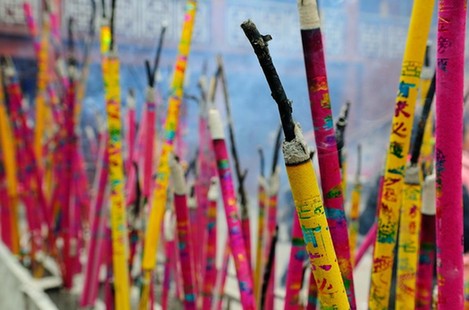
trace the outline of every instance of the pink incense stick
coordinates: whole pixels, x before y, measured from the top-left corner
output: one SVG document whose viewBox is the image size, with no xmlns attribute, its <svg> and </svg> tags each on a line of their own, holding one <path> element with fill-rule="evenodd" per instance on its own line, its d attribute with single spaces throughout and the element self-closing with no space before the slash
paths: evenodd
<svg viewBox="0 0 469 310">
<path fill-rule="evenodd" d="M 300 15 L 301 33 L 309 94 L 319 165 L 321 185 L 328 224 L 339 264 L 340 269 L 351 308 L 356 309 L 353 279 L 348 232 L 344 208 L 344 203 L 336 138 L 331 108 L 321 31 L 316 0 L 304 2 L 298 0 L 298 7 Z"/>
<path fill-rule="evenodd" d="M 175 212 L 177 221 L 178 247 L 181 260 L 181 267 L 183 280 L 184 296 L 184 309 L 196 309 L 196 284 L 194 271 L 193 248 L 191 232 L 191 227 L 189 223 L 189 219 L 186 193 L 187 191 L 182 167 L 174 158 L 170 161 L 171 175 L 173 183 Z"/>
<path fill-rule="evenodd" d="M 306 250 L 301 227 L 298 219 L 298 215 L 295 213 L 293 221 L 290 257 L 289 263 L 287 269 L 288 270 L 286 282 L 286 290 L 285 305 L 284 309 L 295 310 L 295 309 L 299 310 L 304 308 L 300 299 L 300 293 L 302 286 L 303 278 L 303 274 L 302 272 L 304 263 L 308 258 L 308 254 Z"/>
<path fill-rule="evenodd" d="M 229 242 L 231 252 L 234 259 L 238 280 L 241 298 L 241 303 L 244 309 L 255 309 L 255 305 L 253 293 L 252 274 L 250 264 L 248 257 L 240 223 L 235 192 L 232 177 L 224 136 L 223 127 L 219 112 L 215 109 L 209 110 L 209 126 L 212 138 L 221 188 L 228 228 Z"/>
<path fill-rule="evenodd" d="M 142 118 L 138 131 L 136 139 L 136 146 L 133 152 L 133 157 L 130 162 L 139 164 L 139 168 L 144 166 L 140 164 L 141 160 L 145 157 L 145 143 L 146 139 L 145 134 L 146 134 L 147 118 L 147 109 L 145 104 Z M 126 204 L 128 206 L 135 202 L 136 196 L 136 187 L 135 185 L 137 181 L 137 171 L 134 169 L 130 169 L 129 175 L 126 184 L 126 188 L 125 192 L 127 193 L 126 198 Z M 141 172 L 144 169 L 140 169 Z"/>
<path fill-rule="evenodd" d="M 104 247 L 104 238 L 106 218 L 106 210 L 104 207 L 104 197 L 108 180 L 108 167 L 107 140 L 108 134 L 104 130 L 100 146 L 95 182 L 93 188 L 96 190 L 93 196 L 92 206 L 93 214 L 91 221 L 91 232 L 84 277 L 84 285 L 80 301 L 80 307 L 90 307 L 94 305 L 98 294 L 99 279 L 98 279 L 100 267 L 101 267 Z"/>
<path fill-rule="evenodd" d="M 104 286 L 104 299 L 106 310 L 111 310 L 115 309 L 114 304 L 114 292 L 112 280 L 113 278 L 113 271 L 112 248 L 112 235 L 111 228 L 106 224 L 105 232 L 105 236 L 104 247 L 105 248 L 104 255 L 104 262 L 106 266 L 106 276 Z"/>
<path fill-rule="evenodd" d="M 155 136 L 156 107 L 155 89 L 152 87 L 148 87 L 146 91 L 146 115 L 145 122 L 146 120 L 145 133 L 145 148 L 143 170 L 143 195 L 149 200 L 152 179 L 153 163 L 154 144 Z"/>
<path fill-rule="evenodd" d="M 214 288 L 217 274 L 216 265 L 217 237 L 217 203 L 219 194 L 218 189 L 219 185 L 216 178 L 212 178 L 212 179 L 208 195 L 209 204 L 207 212 L 207 224 L 205 242 L 205 251 L 206 255 L 205 259 L 204 274 L 202 284 L 202 292 L 203 298 L 202 305 L 202 309 L 210 309 L 212 304 Z"/>
<path fill-rule="evenodd" d="M 12 218 L 13 220 L 12 214 L 13 210 L 11 208 L 10 200 L 8 195 L 7 182 L 5 170 L 4 165 L 5 162 L 3 156 L 3 152 L 0 152 L 0 213 L 1 239 L 4 244 L 12 251 L 13 247 L 13 240 L 12 231 L 13 227 Z"/>
<path fill-rule="evenodd" d="M 224 293 L 225 284 L 227 276 L 230 257 L 230 252 L 231 254 L 230 248 L 227 241 L 223 254 L 222 261 L 222 265 L 220 269 L 217 274 L 217 278 L 214 291 L 215 295 L 213 300 L 211 310 L 222 310 L 223 299 Z"/>
<path fill-rule="evenodd" d="M 37 208 L 37 202 L 41 202 L 40 196 L 42 192 L 35 180 L 34 174 L 38 172 L 32 148 L 31 136 L 26 125 L 26 121 L 25 116 L 21 110 L 21 106 L 22 96 L 19 84 L 15 77 L 13 68 L 7 67 L 5 71 L 6 79 L 6 93 L 8 94 L 11 119 L 17 148 L 18 172 L 18 181 L 24 190 L 20 192 L 20 196 L 25 205 L 27 222 L 32 236 L 32 241 L 33 257 L 35 251 L 41 251 L 43 244 L 42 225 L 45 221 L 45 206 Z"/>
<path fill-rule="evenodd" d="M 436 241 L 435 218 L 436 208 L 435 201 L 436 197 L 435 188 L 435 173 L 426 177 L 425 181 L 422 188 L 422 217 L 421 222 L 420 245 L 419 261 L 416 278 L 416 309 L 422 310 L 431 309 L 432 305 L 433 285 L 436 250 L 435 239 Z"/>
<path fill-rule="evenodd" d="M 30 33 L 33 38 L 33 42 L 35 51 L 38 56 L 40 49 L 40 41 L 38 29 L 37 24 L 35 20 L 33 15 L 31 6 L 29 2 L 25 2 L 23 5 L 23 10 L 25 17 L 26 23 L 28 27 Z"/>
<path fill-rule="evenodd" d="M 376 239 L 377 228 L 378 228 L 377 222 L 375 222 L 369 230 L 367 234 L 363 240 L 360 246 L 357 250 L 355 256 L 354 263 L 355 261 L 354 267 L 358 266 L 360 262 L 364 255 L 368 250 L 374 243 Z"/>
<path fill-rule="evenodd" d="M 466 10 L 466 0 L 440 0 L 438 14 L 436 88 L 436 143 L 435 151 L 436 163 L 436 195 L 437 199 L 436 208 L 438 294 L 438 309 L 463 309 L 464 305 L 463 258 L 463 218 L 461 173 L 462 169 L 463 98 L 464 86 L 464 53 Z"/>
</svg>

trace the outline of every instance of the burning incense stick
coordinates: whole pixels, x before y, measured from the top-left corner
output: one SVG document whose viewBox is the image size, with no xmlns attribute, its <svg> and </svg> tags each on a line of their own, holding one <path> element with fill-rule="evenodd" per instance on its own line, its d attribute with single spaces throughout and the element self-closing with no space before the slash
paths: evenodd
<svg viewBox="0 0 469 310">
<path fill-rule="evenodd" d="M 409 150 L 411 130 L 413 121 L 415 104 L 417 96 L 421 70 L 423 63 L 427 38 L 430 28 L 434 1 L 418 0 L 414 2 L 403 60 L 401 74 L 392 125 L 389 146 L 384 175 L 384 184 L 379 206 L 378 217 L 378 231 L 374 250 L 370 292 L 369 297 L 369 306 L 371 310 L 388 308 L 391 284 L 392 269 L 394 261 L 394 249 L 396 244 L 398 223 L 402 196 L 402 187 L 404 179 L 406 156 Z"/>
<path fill-rule="evenodd" d="M 250 21 L 246 21 L 241 25 L 258 58 L 272 92 L 272 96 L 277 103 L 285 137 L 285 141 L 283 145 L 283 150 L 287 171 L 305 242 L 310 258 L 312 271 L 320 289 L 318 294 L 322 307 L 328 308 L 349 309 L 350 307 L 334 249 L 316 177 L 310 157 L 309 149 L 306 145 L 300 129 L 293 121 L 291 103 L 286 96 L 279 78 L 271 59 L 267 43 L 272 37 L 268 35 L 261 35 L 254 24 Z"/>
<path fill-rule="evenodd" d="M 436 164 L 436 195 L 437 199 L 436 208 L 438 295 L 438 309 L 462 309 L 464 305 L 463 278 L 463 241 L 463 221 L 461 167 L 463 122 L 464 53 L 464 47 L 466 15 L 466 0 L 441 0 L 439 4 L 438 15 L 436 89 L 436 145 L 435 152 Z"/>
<path fill-rule="evenodd" d="M 144 275 L 144 282 L 139 307 L 143 310 L 147 306 L 149 293 L 149 286 L 151 278 L 151 273 L 155 266 L 162 218 L 165 208 L 169 175 L 169 155 L 173 149 L 173 144 L 178 123 L 179 108 L 183 95 L 183 86 L 185 71 L 189 54 L 191 41 L 195 19 L 197 1 L 191 0 L 187 0 L 186 13 L 183 26 L 181 39 L 179 45 L 179 54 L 176 62 L 172 84 L 172 94 L 169 100 L 168 107 L 168 112 L 165 123 L 164 130 L 165 141 L 162 150 L 157 171 L 158 172 L 153 200 L 146 232 L 143 251 L 142 267 Z"/>
<path fill-rule="evenodd" d="M 309 94 L 311 111 L 317 148 L 318 158 L 322 189 L 327 218 L 339 265 L 349 301 L 352 309 L 356 308 L 354 292 L 353 278 L 346 220 L 344 209 L 343 188 L 339 162 L 338 152 L 331 108 L 322 40 L 319 15 L 316 0 L 298 0 L 298 9 L 300 17 L 301 34 Z"/>
</svg>

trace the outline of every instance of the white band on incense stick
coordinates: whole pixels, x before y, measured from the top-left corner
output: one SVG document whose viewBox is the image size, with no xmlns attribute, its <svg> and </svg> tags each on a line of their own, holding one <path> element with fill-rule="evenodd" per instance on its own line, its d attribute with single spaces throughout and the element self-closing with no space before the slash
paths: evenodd
<svg viewBox="0 0 469 310">
<path fill-rule="evenodd" d="M 182 167 L 176 160 L 173 156 L 172 156 L 170 160 L 171 177 L 172 177 L 174 193 L 178 195 L 185 195 L 186 193 L 186 184 L 184 178 L 184 174 L 182 168 Z"/>
<path fill-rule="evenodd" d="M 155 96 L 155 88 L 153 87 L 147 87 L 146 89 L 145 98 L 146 102 L 153 103 L 157 102 L 156 101 Z M 128 101 L 131 97 L 132 99 L 132 100 L 127 102 L 130 108 L 130 102 L 133 102 L 134 105 L 131 107 L 135 107 L 135 101 L 130 95 L 128 98 Z"/>
<path fill-rule="evenodd" d="M 166 241 L 173 241 L 175 236 L 175 223 L 173 215 L 173 212 L 170 210 L 166 210 L 164 217 L 164 236 Z"/>
<path fill-rule="evenodd" d="M 302 163 L 310 159 L 310 154 L 309 149 L 303 136 L 301 129 L 298 124 L 295 124 L 295 138 L 291 141 L 284 141 L 282 145 L 282 149 L 284 156 L 286 166 L 287 165 L 293 165 Z"/>
<path fill-rule="evenodd" d="M 136 105 L 136 101 L 134 97 L 132 95 L 128 94 L 126 99 L 127 107 L 130 109 L 135 109 Z M 147 93 L 149 90 L 150 89 L 147 89 Z M 153 97 L 154 99 L 154 94 Z"/>
<path fill-rule="evenodd" d="M 317 4 L 317 0 L 297 0 L 299 14 L 300 20 L 300 28 L 303 30 L 308 30 L 320 28 L 320 21 Z"/>
<path fill-rule="evenodd" d="M 420 167 L 417 165 L 411 165 L 406 168 L 405 177 L 404 179 L 406 184 L 420 184 L 420 177 L 419 179 Z"/>
<path fill-rule="evenodd" d="M 267 183 L 265 179 L 262 175 L 259 175 L 258 180 L 259 185 L 263 187 L 266 191 L 267 189 Z"/>
<path fill-rule="evenodd" d="M 208 117 L 209 127 L 212 139 L 215 140 L 220 139 L 224 139 L 225 137 L 223 126 L 220 114 L 218 110 L 214 109 L 210 109 Z"/>
<path fill-rule="evenodd" d="M 274 173 L 273 173 L 269 179 L 269 186 L 267 192 L 271 195 L 269 196 L 277 195 L 279 191 L 280 185 L 279 167 L 277 166 Z"/>
<path fill-rule="evenodd" d="M 214 201 L 218 200 L 219 194 L 219 186 L 217 178 L 213 177 L 212 176 L 210 183 L 211 181 L 208 193 L 208 198 L 210 201 Z"/>
<path fill-rule="evenodd" d="M 435 188 L 436 182 L 436 178 L 435 174 L 431 174 L 425 178 L 425 181 L 422 188 L 422 206 L 421 213 L 427 215 L 435 215 L 436 213 L 436 192 Z"/>
</svg>

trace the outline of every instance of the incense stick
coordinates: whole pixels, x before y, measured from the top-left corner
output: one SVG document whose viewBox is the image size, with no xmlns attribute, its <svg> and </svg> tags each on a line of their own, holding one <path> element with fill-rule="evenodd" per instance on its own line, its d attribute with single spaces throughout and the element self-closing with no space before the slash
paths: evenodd
<svg viewBox="0 0 469 310">
<path fill-rule="evenodd" d="M 379 206 L 378 217 L 378 231 L 374 250 L 370 292 L 369 297 L 369 306 L 371 310 L 388 308 L 390 294 L 392 270 L 394 262 L 394 250 L 397 239 L 398 222 L 402 197 L 402 187 L 404 179 L 406 156 L 409 150 L 411 129 L 414 116 L 414 109 L 417 96 L 421 70 L 424 60 L 426 43 L 430 27 L 434 1 L 418 0 L 414 2 L 410 21 L 409 28 L 403 60 L 401 74 L 394 112 L 384 175 L 384 184 Z"/>
<path fill-rule="evenodd" d="M 464 305 L 463 278 L 463 241 L 463 221 L 461 167 L 463 122 L 464 53 L 464 46 L 466 15 L 466 1 L 460 0 L 443 0 L 439 2 L 437 39 L 438 43 L 437 55 L 436 86 L 436 139 L 435 157 L 436 177 L 436 195 L 437 199 L 436 208 L 437 252 L 438 293 L 438 309 L 462 309 Z"/>
<path fill-rule="evenodd" d="M 285 141 L 282 147 L 291 188 L 307 249 L 309 253 L 312 271 L 321 288 L 319 298 L 323 307 L 327 307 L 343 309 L 350 307 L 334 250 L 316 177 L 310 158 L 310 154 L 300 129 L 293 121 L 291 103 L 287 97 L 271 59 L 267 44 L 271 37 L 261 35 L 254 24 L 248 20 L 241 25 L 258 58 L 272 92 L 272 96 L 277 103 L 285 137 Z"/>
<path fill-rule="evenodd" d="M 246 309 L 256 309 L 253 295 L 253 288 L 251 267 L 247 255 L 246 245 L 244 238 L 238 213 L 237 202 L 232 181 L 231 172 L 220 114 L 216 109 L 210 109 L 209 114 L 209 126 L 216 159 L 219 179 L 225 211 L 228 228 L 229 242 L 230 248 L 235 264 L 240 292 L 242 306 Z"/>
<path fill-rule="evenodd" d="M 144 241 L 142 265 L 144 276 L 144 284 L 141 295 L 139 307 L 141 310 L 146 309 L 148 302 L 149 290 L 149 286 L 151 278 L 151 273 L 155 265 L 162 219 L 165 208 L 169 175 L 169 155 L 173 149 L 173 145 L 176 131 L 178 126 L 179 108 L 183 95 L 183 86 L 185 71 L 189 54 L 191 41 L 195 19 L 197 2 L 193 0 L 188 0 L 186 6 L 186 13 L 183 26 L 181 38 L 178 49 L 178 57 L 175 66 L 173 79 L 171 87 L 172 90 L 168 105 L 168 111 L 164 127 L 164 134 L 165 140 L 162 149 L 157 171 L 158 172 L 155 189 L 153 195 L 152 205 Z"/>
<path fill-rule="evenodd" d="M 317 149 L 322 191 L 327 218 L 340 269 L 351 308 L 355 310 L 356 306 L 354 291 L 353 276 L 350 255 L 348 232 L 344 209 L 343 188 L 339 160 L 340 152 L 337 146 L 332 114 L 322 40 L 319 15 L 316 0 L 298 0 L 298 9 L 300 17 L 301 34 L 312 118 Z"/>
</svg>

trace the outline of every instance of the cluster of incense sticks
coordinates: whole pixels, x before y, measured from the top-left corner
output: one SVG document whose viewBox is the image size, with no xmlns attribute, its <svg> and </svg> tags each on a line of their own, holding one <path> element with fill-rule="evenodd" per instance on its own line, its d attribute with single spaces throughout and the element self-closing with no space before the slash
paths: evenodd
<svg viewBox="0 0 469 310">
<path fill-rule="evenodd" d="M 0 63 L 0 234 L 1 240 L 35 277 L 46 277 L 46 259 L 57 264 L 65 290 L 79 290 L 79 307 L 94 307 L 101 298 L 108 309 L 153 309 L 156 302 L 164 309 L 224 309 L 234 298 L 243 309 L 358 309 L 354 277 L 363 276 L 353 271 L 373 247 L 368 309 L 430 309 L 433 303 L 442 309 L 462 309 L 464 305 L 461 156 L 462 152 L 464 48 L 466 3 L 462 0 L 439 1 L 435 74 L 431 67 L 432 49 L 427 48 L 435 0 L 414 0 L 403 58 L 383 175 L 380 179 L 375 222 L 364 237 L 358 234 L 364 184 L 362 175 L 364 141 L 345 140 L 349 114 L 357 104 L 345 103 L 334 124 L 318 0 L 297 0 L 299 26 L 316 152 L 311 152 L 299 124 L 293 119 L 293 105 L 287 96 L 269 51 L 270 35 L 262 35 L 250 19 L 240 25 L 256 55 L 278 110 L 281 126 L 269 130 L 276 133 L 272 149 L 273 158 L 267 175 L 263 148 L 257 148 L 260 160 L 254 199 L 247 182 L 247 169 L 236 138 L 236 108 L 231 106 L 230 68 L 219 54 L 213 61 L 214 73 L 209 78 L 206 64 L 198 84 L 200 96 L 185 95 L 185 83 L 199 1 L 187 0 L 165 115 L 161 116 L 158 107 L 164 105 L 157 77 L 167 25 L 162 25 L 153 62 L 145 60 L 146 89 L 128 89 L 125 109 L 121 99 L 124 90 L 120 76 L 121 63 L 115 31 L 117 1 L 91 2 L 92 14 L 83 49 L 80 53 L 73 19 L 68 20 L 68 39 L 62 43 L 58 1 L 42 1 L 40 22 L 35 20 L 31 4 L 27 0 L 22 8 L 38 64 L 36 90 L 32 105 L 27 103 L 13 57 L 2 57 Z M 99 47 L 103 84 L 105 120 L 97 118 L 96 128 L 81 126 L 80 117 L 92 58 L 91 53 L 96 32 L 95 25 L 99 25 Z M 279 220 L 281 184 L 281 149 L 294 206 L 288 252 L 279 251 L 281 224 Z M 189 118 L 197 119 L 197 150 L 189 150 L 185 127 Z M 239 299 L 225 294 L 232 261 Z M 355 157 L 357 161 L 353 184 L 348 187 L 347 160 Z M 284 288 L 280 282 L 280 256 L 288 256 Z M 199 112 L 195 116 L 187 112 L 186 99 L 196 99 Z M 421 115 L 414 127 L 414 115 L 419 92 L 421 96 Z M 216 104 L 219 98 L 224 103 L 225 119 Z M 139 103 L 144 108 L 140 118 L 136 115 Z M 220 230 L 220 220 L 226 223 L 227 232 Z M 284 298 L 278 296 L 277 289 L 284 289 Z M 431 113 L 434 96 L 437 113 Z M 83 150 L 86 141 L 90 155 Z"/>
</svg>

